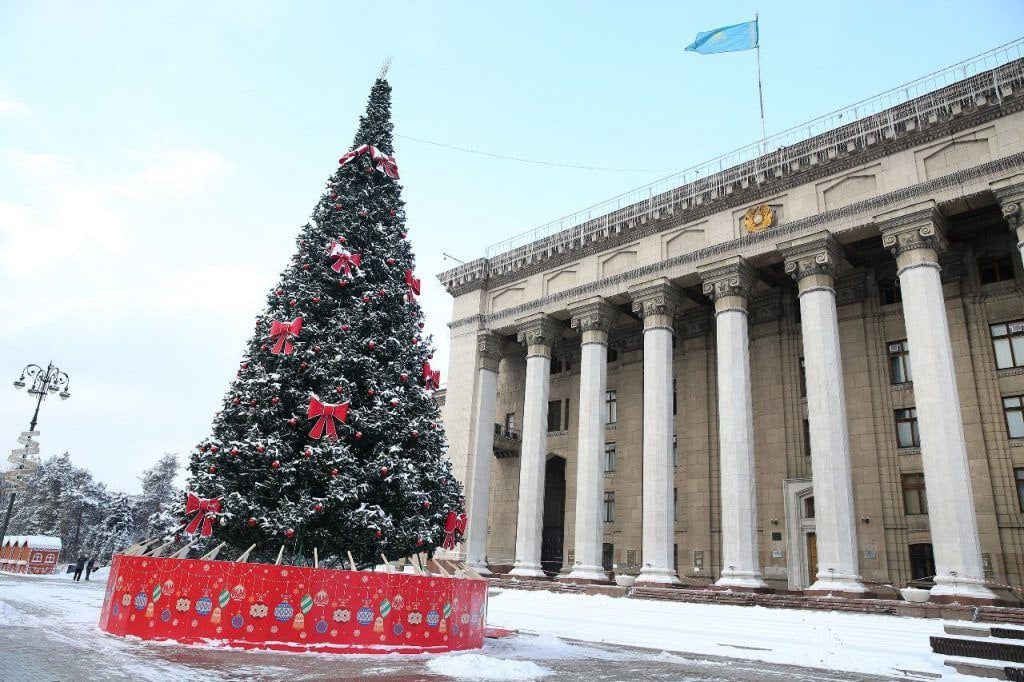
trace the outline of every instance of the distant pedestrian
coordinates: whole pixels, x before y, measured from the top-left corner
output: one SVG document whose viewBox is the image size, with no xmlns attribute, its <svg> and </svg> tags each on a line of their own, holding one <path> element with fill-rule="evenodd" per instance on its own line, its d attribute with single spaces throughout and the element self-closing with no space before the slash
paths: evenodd
<svg viewBox="0 0 1024 682">
<path fill-rule="evenodd" d="M 84 555 L 80 555 L 76 560 L 74 577 L 73 578 L 74 581 L 80 581 L 81 576 L 86 564 L 86 558 Z"/>
<path fill-rule="evenodd" d="M 95 563 L 96 565 L 95 557 L 90 557 L 87 562 L 85 570 L 86 570 L 85 580 L 88 581 L 91 573 L 95 570 Z"/>
</svg>

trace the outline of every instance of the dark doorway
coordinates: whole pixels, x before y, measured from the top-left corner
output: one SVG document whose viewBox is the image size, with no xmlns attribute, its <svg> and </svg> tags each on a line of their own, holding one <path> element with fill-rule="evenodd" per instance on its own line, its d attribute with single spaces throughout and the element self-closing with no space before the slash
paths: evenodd
<svg viewBox="0 0 1024 682">
<path fill-rule="evenodd" d="M 541 555 L 542 568 L 549 575 L 556 575 L 561 571 L 563 562 L 564 521 L 565 511 L 565 478 L 566 460 L 558 455 L 547 459 L 545 474 L 545 485 Z"/>
<path fill-rule="evenodd" d="M 932 544 L 927 543 L 909 545 L 909 549 L 912 579 L 931 581 L 935 573 L 935 564 Z"/>
<path fill-rule="evenodd" d="M 614 545 L 611 543 L 603 543 L 602 548 L 602 566 L 606 571 L 610 571 L 613 569 L 614 557 Z"/>
</svg>

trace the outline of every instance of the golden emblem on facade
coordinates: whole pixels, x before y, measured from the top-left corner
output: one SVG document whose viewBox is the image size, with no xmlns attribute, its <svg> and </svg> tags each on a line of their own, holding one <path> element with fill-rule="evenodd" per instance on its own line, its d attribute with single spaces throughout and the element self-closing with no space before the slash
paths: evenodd
<svg viewBox="0 0 1024 682">
<path fill-rule="evenodd" d="M 748 209 L 745 214 L 743 220 L 745 229 L 747 233 L 756 233 L 768 229 L 774 225 L 775 221 L 775 213 L 771 207 L 767 205 L 761 205 Z"/>
</svg>

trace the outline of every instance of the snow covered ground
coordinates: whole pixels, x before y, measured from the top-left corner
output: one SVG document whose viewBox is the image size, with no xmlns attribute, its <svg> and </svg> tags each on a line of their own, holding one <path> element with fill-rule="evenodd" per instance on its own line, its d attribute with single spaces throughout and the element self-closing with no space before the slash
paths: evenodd
<svg viewBox="0 0 1024 682">
<path fill-rule="evenodd" d="M 885 617 L 682 604 L 510 590 L 496 591 L 491 599 L 489 623 L 523 630 L 522 634 L 488 642 L 483 650 L 437 656 L 345 656 L 252 652 L 121 639 L 101 633 L 96 626 L 104 585 L 104 580 L 74 583 L 66 576 L 35 578 L 0 575 L 0 680 L 317 680 L 322 679 L 453 680 L 742 680 L 747 681 L 916 679 L 954 678 L 929 651 L 927 636 L 942 630 L 939 622 Z"/>
</svg>

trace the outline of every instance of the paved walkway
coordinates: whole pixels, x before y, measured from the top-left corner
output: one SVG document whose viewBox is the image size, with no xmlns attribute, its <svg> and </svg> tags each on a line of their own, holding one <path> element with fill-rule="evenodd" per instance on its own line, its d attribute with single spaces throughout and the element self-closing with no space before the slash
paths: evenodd
<svg viewBox="0 0 1024 682">
<path fill-rule="evenodd" d="M 0 679 L 25 681 L 74 680 L 278 680 L 366 680 L 535 679 L 545 676 L 552 680 L 730 680 L 781 682 L 785 680 L 866 680 L 879 678 L 722 658 L 708 659 L 620 646 L 571 643 L 549 636 L 524 634 L 488 642 L 483 650 L 461 659 L 459 653 L 445 656 L 351 656 L 292 654 L 191 647 L 123 639 L 101 633 L 96 626 L 104 586 L 102 582 L 74 583 L 64 578 L 34 578 L 0 575 Z"/>
</svg>

